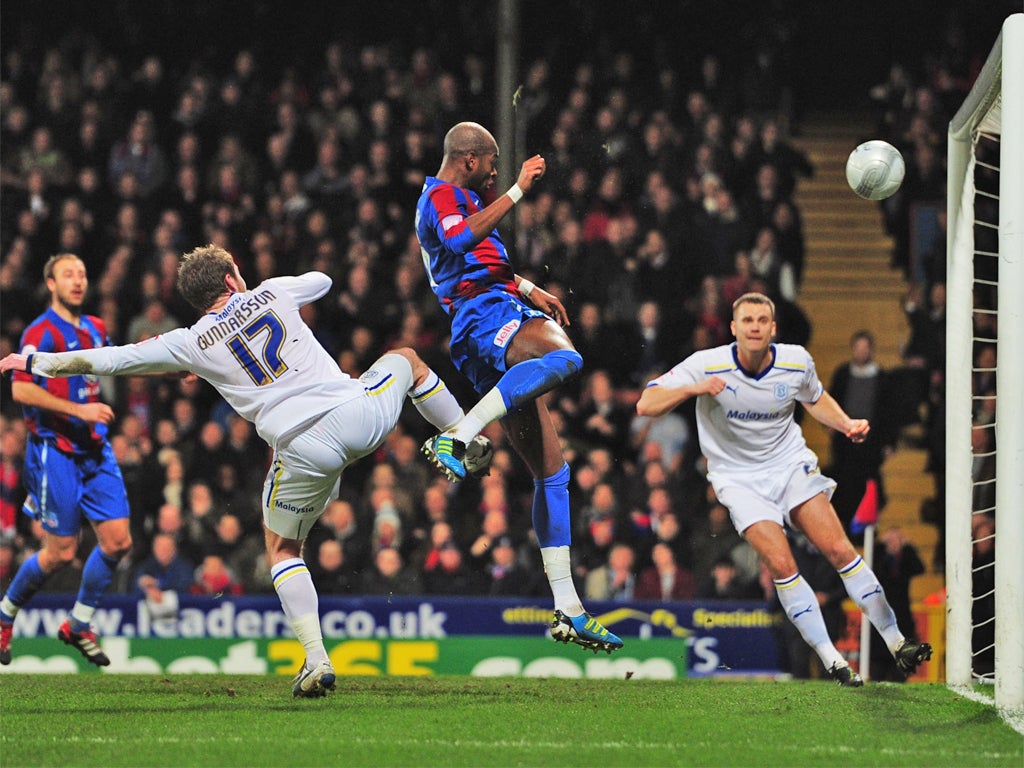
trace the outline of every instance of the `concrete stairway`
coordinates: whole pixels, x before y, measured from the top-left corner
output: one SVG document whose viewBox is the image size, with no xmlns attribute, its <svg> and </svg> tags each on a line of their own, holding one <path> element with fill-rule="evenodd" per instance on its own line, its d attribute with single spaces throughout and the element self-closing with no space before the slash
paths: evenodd
<svg viewBox="0 0 1024 768">
<path fill-rule="evenodd" d="M 812 115 L 801 124 L 801 134 L 792 143 L 808 155 L 815 167 L 814 179 L 800 181 L 795 199 L 803 217 L 807 250 L 805 274 L 798 301 L 812 323 L 813 333 L 809 348 L 815 359 L 819 376 L 827 386 L 835 367 L 849 358 L 849 337 L 860 328 L 871 330 L 876 340 L 876 360 L 886 368 L 900 365 L 900 348 L 910 333 L 900 304 L 906 287 L 901 271 L 890 268 L 891 240 L 885 233 L 879 204 L 857 198 L 845 182 L 845 162 L 850 151 L 860 142 L 871 137 L 873 117 L 854 113 Z M 937 536 L 936 527 L 919 521 L 920 502 L 933 494 L 933 480 L 925 471 L 926 452 L 902 443 L 882 469 L 889 499 L 880 522 L 879 531 L 899 525 L 914 543 L 927 567 L 931 567 Z M 829 461 L 828 432 L 811 418 L 802 424 L 809 444 L 825 465 Z M 918 599 L 942 586 L 942 576 L 929 574 L 913 580 L 911 598 Z"/>
</svg>

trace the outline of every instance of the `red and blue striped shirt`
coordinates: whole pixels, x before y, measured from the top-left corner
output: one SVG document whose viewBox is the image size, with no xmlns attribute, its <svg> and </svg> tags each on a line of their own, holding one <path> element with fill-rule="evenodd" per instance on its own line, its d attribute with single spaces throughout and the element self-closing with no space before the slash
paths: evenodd
<svg viewBox="0 0 1024 768">
<path fill-rule="evenodd" d="M 20 349 L 22 354 L 32 354 L 36 352 L 59 352 L 110 346 L 104 323 L 99 317 L 83 315 L 78 327 L 64 319 L 51 307 L 28 326 L 22 335 Z M 96 451 L 105 444 L 108 427 L 104 424 L 87 422 L 78 418 L 31 406 L 22 406 L 29 431 L 39 438 L 52 443 L 64 453 L 79 454 Z M 45 389 L 52 395 L 81 404 L 99 402 L 99 377 L 92 375 L 77 375 L 65 378 L 47 378 L 16 371 L 12 380 L 33 383 Z"/>
<path fill-rule="evenodd" d="M 415 228 L 432 289 L 446 312 L 450 314 L 460 303 L 493 288 L 497 288 L 518 294 L 508 253 L 497 228 L 472 249 L 473 236 L 465 220 L 484 207 L 478 193 L 432 177 L 427 177 L 417 207 Z"/>
</svg>

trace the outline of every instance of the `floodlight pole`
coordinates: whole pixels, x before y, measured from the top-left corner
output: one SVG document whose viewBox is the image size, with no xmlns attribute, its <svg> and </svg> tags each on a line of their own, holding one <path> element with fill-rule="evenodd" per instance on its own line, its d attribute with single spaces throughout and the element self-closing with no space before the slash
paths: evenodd
<svg viewBox="0 0 1024 768">
<path fill-rule="evenodd" d="M 523 130 L 517 130 L 517 110 L 514 104 L 518 75 L 518 63 L 520 7 L 519 0 L 498 0 L 498 22 L 496 32 L 496 103 L 497 137 L 500 153 L 498 168 L 497 190 L 502 191 L 508 189 L 518 177 L 517 158 L 522 157 L 517 143 L 522 141 Z M 514 230 L 515 216 L 507 216 L 501 226 L 502 230 L 508 229 L 509 233 L 505 238 L 507 243 L 513 240 L 511 234 Z"/>
</svg>

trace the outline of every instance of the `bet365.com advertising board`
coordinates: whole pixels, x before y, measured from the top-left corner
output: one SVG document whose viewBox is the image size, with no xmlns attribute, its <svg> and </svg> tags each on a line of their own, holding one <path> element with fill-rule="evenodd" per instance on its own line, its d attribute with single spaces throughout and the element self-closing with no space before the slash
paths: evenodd
<svg viewBox="0 0 1024 768">
<path fill-rule="evenodd" d="M 626 677 L 660 679 L 729 674 L 750 675 L 771 674 L 779 670 L 774 629 L 780 619 L 758 602 L 592 603 L 587 607 L 603 624 L 625 640 L 625 648 L 611 655 L 558 644 L 547 635 L 553 609 L 535 600 L 414 597 L 370 598 L 320 598 L 321 628 L 334 666 L 341 675 L 432 675 L 521 676 L 587 678 Z M 110 595 L 92 620 L 111 663 L 104 673 L 174 673 L 293 674 L 304 657 L 301 645 L 293 638 L 278 600 L 273 596 L 216 599 L 180 596 L 177 610 L 171 615 L 154 614 L 144 599 Z M 94 670 L 75 651 L 56 640 L 57 629 L 73 603 L 74 596 L 40 594 L 18 615 L 15 625 L 12 665 L 0 668 L 0 673 L 69 673 Z"/>
</svg>

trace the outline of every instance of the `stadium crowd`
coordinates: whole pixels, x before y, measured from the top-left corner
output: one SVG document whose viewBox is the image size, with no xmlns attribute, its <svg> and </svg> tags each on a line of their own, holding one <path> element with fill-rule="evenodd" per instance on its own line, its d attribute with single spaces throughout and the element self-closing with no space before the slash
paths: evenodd
<svg viewBox="0 0 1024 768">
<path fill-rule="evenodd" d="M 335 280 L 331 293 L 303 310 L 322 344 L 353 377 L 389 347 L 413 346 L 468 405 L 474 397 L 447 360 L 447 320 L 428 287 L 412 218 L 424 178 L 437 170 L 444 131 L 459 119 L 493 125 L 492 70 L 484 56 L 341 42 L 296 55 L 296 67 L 270 68 L 248 47 L 185 67 L 156 52 L 134 59 L 105 50 L 95 40 L 72 35 L 45 47 L 5 46 L 0 84 L 3 153 L 0 159 L 1 355 L 16 349 L 21 330 L 42 308 L 41 267 L 50 253 L 73 252 L 89 267 L 89 310 L 103 319 L 114 343 L 131 343 L 192 322 L 195 315 L 173 288 L 180 253 L 208 241 L 229 249 L 254 284 L 270 276 L 320 269 Z M 706 54 L 694 72 L 659 65 L 629 49 L 610 52 L 555 70 L 543 57 L 527 62 L 517 109 L 529 151 L 543 153 L 549 169 L 536 194 L 520 202 L 510 243 L 518 272 L 559 296 L 571 313 L 570 335 L 587 364 L 581 379 L 549 397 L 573 472 L 574 569 L 582 596 L 610 600 L 769 597 L 752 550 L 738 535 L 705 480 L 691 414 L 684 408 L 653 422 L 632 409 L 645 382 L 694 350 L 728 342 L 730 303 L 747 290 L 763 290 L 777 301 L 781 341 L 806 344 L 812 330 L 798 303 L 805 256 L 801 219 L 793 190 L 814 168 L 787 138 L 796 118 L 781 39 L 766 35 L 745 61 Z M 487 430 L 497 449 L 490 476 L 454 485 L 434 474 L 418 452 L 424 428 L 410 417 L 373 458 L 352 467 L 307 544 L 307 559 L 320 594 L 546 595 L 530 527 L 532 482 L 496 428 Z M 110 435 L 131 501 L 134 550 L 120 568 L 115 589 L 159 599 L 162 590 L 199 594 L 270 593 L 260 534 L 259 493 L 270 456 L 251 428 L 204 384 L 169 378 L 136 377 L 101 385 L 117 416 Z M 908 159 L 908 180 L 888 219 L 901 244 L 893 258 L 909 265 L 903 226 L 913 201 L 935 197 L 948 111 L 962 93 L 961 71 L 937 66 L 915 87 L 900 69 L 877 91 L 888 134 Z M 19 513 L 25 425 L 4 381 L 0 497 L 0 587 L 39 541 L 38 525 Z M 922 370 L 920 396 L 933 423 L 941 361 L 941 257 L 935 253 L 907 304 L 913 320 L 906 365 Z M 48 583 L 50 591 L 78 582 L 73 568 Z"/>
</svg>

